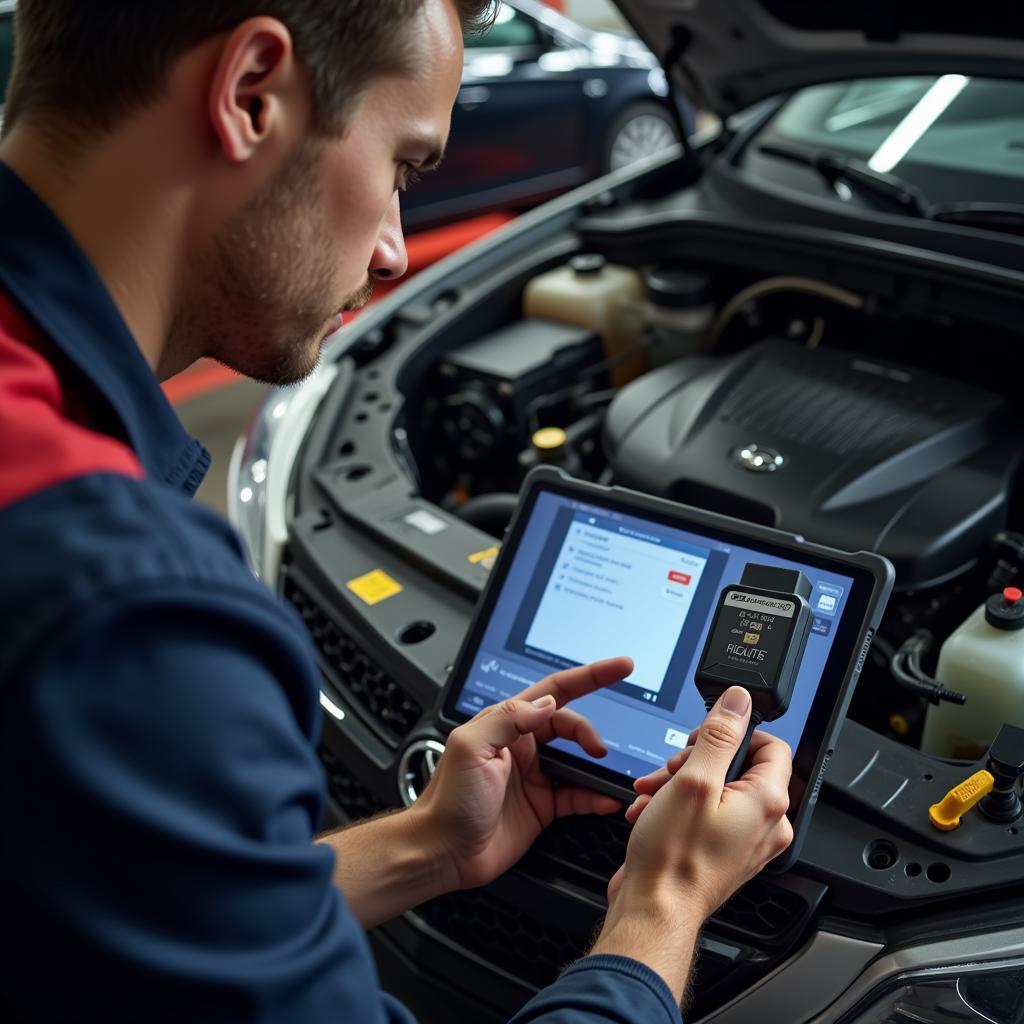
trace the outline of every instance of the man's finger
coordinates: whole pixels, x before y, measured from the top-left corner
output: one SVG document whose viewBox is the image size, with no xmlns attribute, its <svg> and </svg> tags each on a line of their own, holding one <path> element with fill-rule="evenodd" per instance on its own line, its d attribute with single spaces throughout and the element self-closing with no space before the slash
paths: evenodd
<svg viewBox="0 0 1024 1024">
<path fill-rule="evenodd" d="M 708 713 L 700 728 L 700 732 L 683 769 L 674 776 L 678 780 L 687 777 L 695 777 L 703 779 L 710 790 L 719 793 L 724 787 L 729 767 L 744 738 L 751 711 L 751 697 L 743 687 L 734 686 L 726 690 Z"/>
<path fill-rule="evenodd" d="M 490 757 L 496 752 L 511 745 L 524 735 L 535 732 L 549 721 L 556 709 L 556 703 L 551 696 L 537 698 L 534 702 L 518 699 L 506 700 L 486 710 L 452 732 L 447 745 L 468 749 L 475 753 Z"/>
<path fill-rule="evenodd" d="M 634 783 L 634 789 L 638 792 L 653 792 L 662 787 L 668 780 L 685 762 L 699 735 L 699 725 L 689 733 L 685 747 L 669 757 L 664 767 L 637 779 Z"/>
<path fill-rule="evenodd" d="M 621 802 L 613 798 L 586 788 L 566 786 L 555 790 L 555 816 L 559 818 L 575 814 L 597 814 L 606 815 L 620 810 L 622 806 Z"/>
<path fill-rule="evenodd" d="M 653 793 L 662 787 L 674 774 L 671 759 L 665 766 L 635 780 L 632 787 L 636 793 Z"/>
<path fill-rule="evenodd" d="M 633 661 L 627 657 L 617 657 L 558 672 L 542 679 L 517 695 L 516 700 L 531 701 L 548 694 L 554 695 L 559 708 L 582 696 L 621 681 L 633 671 Z"/>
<path fill-rule="evenodd" d="M 592 723 L 584 716 L 568 708 L 561 708 L 535 733 L 538 742 L 547 742 L 556 737 L 574 742 L 591 756 L 602 757 L 607 754 L 607 748 Z"/>
<path fill-rule="evenodd" d="M 760 731 L 755 731 L 750 742 L 750 764 L 742 778 L 752 780 L 758 783 L 762 781 L 773 787 L 788 787 L 790 777 L 792 773 L 792 750 L 787 742 Z"/>
<path fill-rule="evenodd" d="M 756 765 L 762 756 L 770 757 L 775 755 L 762 755 L 762 749 L 770 745 L 782 744 L 791 760 L 792 753 L 787 743 L 760 729 L 754 729 L 748 749 L 749 762 L 751 766 Z"/>
<path fill-rule="evenodd" d="M 652 798 L 650 795 L 644 794 L 637 797 L 630 806 L 626 809 L 625 816 L 627 821 L 630 825 L 634 825 L 644 809 L 650 802 Z"/>
<path fill-rule="evenodd" d="M 658 770 L 635 780 L 633 789 L 638 793 L 654 794 L 687 762 L 693 747 L 686 747 L 670 757 L 665 766 Z"/>
</svg>

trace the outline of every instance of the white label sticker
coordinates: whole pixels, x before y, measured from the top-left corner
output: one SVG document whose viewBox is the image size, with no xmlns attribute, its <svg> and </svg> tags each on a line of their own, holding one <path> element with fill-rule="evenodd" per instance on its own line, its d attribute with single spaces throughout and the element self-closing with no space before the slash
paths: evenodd
<svg viewBox="0 0 1024 1024">
<path fill-rule="evenodd" d="M 424 509 L 420 509 L 404 517 L 404 521 L 409 525 L 428 535 L 435 535 L 442 532 L 448 528 L 448 523 Z"/>
<path fill-rule="evenodd" d="M 793 617 L 796 607 L 794 602 L 766 597 L 737 591 L 730 591 L 724 602 L 724 606 L 745 608 L 787 617 Z"/>
</svg>

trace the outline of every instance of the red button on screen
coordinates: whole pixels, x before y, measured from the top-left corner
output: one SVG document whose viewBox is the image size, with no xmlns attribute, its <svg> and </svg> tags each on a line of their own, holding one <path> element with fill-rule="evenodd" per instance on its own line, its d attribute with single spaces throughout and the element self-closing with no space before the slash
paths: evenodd
<svg viewBox="0 0 1024 1024">
<path fill-rule="evenodd" d="M 691 575 L 675 571 L 670 571 L 668 577 L 670 581 L 687 585 L 691 584 Z"/>
</svg>

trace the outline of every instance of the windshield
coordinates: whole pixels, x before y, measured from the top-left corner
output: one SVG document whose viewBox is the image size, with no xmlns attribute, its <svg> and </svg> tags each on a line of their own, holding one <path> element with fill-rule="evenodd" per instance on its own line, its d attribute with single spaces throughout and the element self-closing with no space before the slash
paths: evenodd
<svg viewBox="0 0 1024 1024">
<path fill-rule="evenodd" d="M 848 82 L 804 89 L 790 99 L 760 136 L 757 142 L 788 141 L 814 149 L 842 153 L 863 160 L 874 170 L 894 174 L 918 186 L 931 202 L 987 202 L 1024 203 L 1024 82 L 976 78 L 951 74 L 941 76 L 889 78 Z"/>
</svg>

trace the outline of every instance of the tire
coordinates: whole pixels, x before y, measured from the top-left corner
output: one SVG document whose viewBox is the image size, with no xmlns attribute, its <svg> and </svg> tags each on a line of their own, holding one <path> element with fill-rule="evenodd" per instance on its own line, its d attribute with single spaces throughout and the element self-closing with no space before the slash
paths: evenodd
<svg viewBox="0 0 1024 1024">
<path fill-rule="evenodd" d="M 603 154 L 602 173 L 621 169 L 638 160 L 652 155 L 679 141 L 678 131 L 674 119 L 664 107 L 654 103 L 640 102 L 629 106 L 615 118 L 607 135 Z"/>
</svg>

